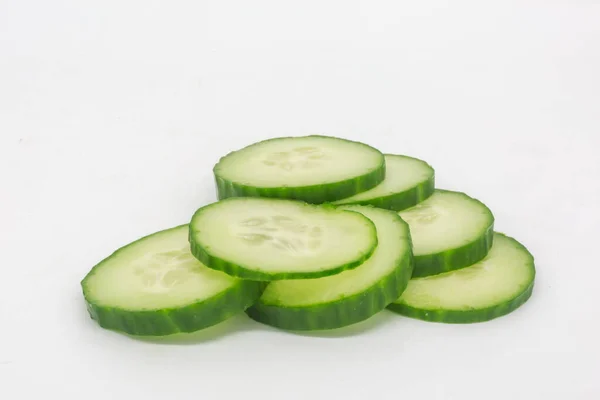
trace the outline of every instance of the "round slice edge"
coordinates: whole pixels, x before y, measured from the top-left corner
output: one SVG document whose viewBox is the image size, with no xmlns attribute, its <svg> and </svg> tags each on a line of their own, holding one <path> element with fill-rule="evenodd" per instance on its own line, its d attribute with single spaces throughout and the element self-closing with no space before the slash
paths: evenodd
<svg viewBox="0 0 600 400">
<path fill-rule="evenodd" d="M 201 208 L 193 216 L 190 225 L 190 241 L 192 253 L 208 267 L 225 272 L 230 275 L 250 280 L 267 281 L 285 279 L 307 279 L 334 275 L 348 269 L 355 268 L 372 255 L 378 243 L 375 225 L 362 214 L 338 209 L 332 206 L 321 206 L 293 200 L 258 198 L 228 198 Z"/>
<path fill-rule="evenodd" d="M 367 206 L 343 206 L 344 209 L 362 213 L 374 222 L 378 233 L 378 246 L 372 256 L 357 268 L 324 278 L 301 280 L 284 280 L 269 283 L 261 298 L 245 312 L 255 320 L 281 329 L 303 331 L 336 329 L 363 321 L 383 310 L 405 290 L 412 273 L 412 253 L 408 225 L 394 212 Z"/>
<path fill-rule="evenodd" d="M 119 249 L 92 268 L 81 282 L 84 297 L 90 317 L 104 328 L 137 336 L 162 336 L 186 332 L 192 332 L 212 326 L 242 312 L 258 298 L 264 289 L 264 283 L 241 280 L 208 268 L 191 255 L 188 240 L 189 225 L 182 225 L 148 235 Z"/>
<path fill-rule="evenodd" d="M 494 216 L 490 209 L 480 201 L 461 192 L 436 189 L 430 197 L 413 207 L 399 212 L 399 214 L 410 226 L 415 262 L 413 277 L 420 277 L 429 276 L 466 267 L 484 258 L 487 254 L 493 243 Z"/>
<path fill-rule="evenodd" d="M 428 321 L 447 323 L 471 323 L 488 321 L 508 314 L 514 311 L 527 301 L 532 295 L 536 273 L 533 256 L 519 241 L 500 233 L 495 233 L 493 245 L 488 255 L 481 261 L 465 268 L 433 276 L 412 279 L 400 298 L 388 306 L 389 309 L 405 316 Z"/>
<path fill-rule="evenodd" d="M 390 210 L 400 211 L 416 205 L 426 199 L 433 194 L 435 187 L 435 171 L 426 161 L 403 155 L 385 154 L 386 168 L 385 179 L 378 185 L 371 189 L 332 203 L 337 205 L 348 204 L 369 205 Z"/>
<path fill-rule="evenodd" d="M 378 150 L 364 143 L 329 136 L 311 135 L 307 136 L 274 138 L 252 144 L 241 149 L 231 152 L 220 159 L 213 169 L 219 199 L 234 197 L 259 197 L 293 199 L 319 204 L 345 198 L 372 188 L 382 182 L 385 176 L 385 162 L 383 154 Z"/>
</svg>

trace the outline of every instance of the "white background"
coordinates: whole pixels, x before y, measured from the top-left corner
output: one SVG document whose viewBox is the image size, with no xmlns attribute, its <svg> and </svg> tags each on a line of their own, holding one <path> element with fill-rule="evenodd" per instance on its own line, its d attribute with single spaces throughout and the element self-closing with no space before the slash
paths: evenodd
<svg viewBox="0 0 600 400">
<path fill-rule="evenodd" d="M 58 398 L 65 399 L 332 399 L 600 399 L 600 270 L 598 259 L 600 229 L 600 3 L 591 1 L 410 2 L 350 1 L 0 1 L 0 399 Z M 86 315 L 79 283 L 90 268 L 113 250 L 145 234 L 188 221 L 195 209 L 216 199 L 210 170 L 221 154 L 267 137 L 311 133 L 334 135 L 365 141 L 387 152 L 408 154 L 425 159 L 436 168 L 438 187 L 464 191 L 486 203 L 495 212 L 497 229 L 520 239 L 536 256 L 538 274 L 534 297 L 515 313 L 488 323 L 464 326 L 425 323 L 383 312 L 366 323 L 331 334 L 297 335 L 273 330 L 241 316 L 178 343 L 138 341 L 100 328 Z"/>
</svg>

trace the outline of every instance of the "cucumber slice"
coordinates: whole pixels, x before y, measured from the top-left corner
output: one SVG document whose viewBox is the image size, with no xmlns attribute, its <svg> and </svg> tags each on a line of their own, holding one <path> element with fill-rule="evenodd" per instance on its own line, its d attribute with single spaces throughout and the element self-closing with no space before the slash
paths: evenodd
<svg viewBox="0 0 600 400">
<path fill-rule="evenodd" d="M 484 258 L 488 252 L 493 242 L 493 235 L 494 217 L 489 208 L 479 201 L 463 193 L 436 189 L 433 195 L 416 206 L 400 212 L 399 215 L 409 224 L 413 243 L 413 250 L 415 257 L 415 268 L 412 277 L 419 277 L 428 276 L 466 267 Z"/>
<path fill-rule="evenodd" d="M 264 288 L 264 283 L 240 280 L 205 267 L 190 254 L 188 239 L 188 226 L 184 225 L 155 233 L 140 239 L 118 250 L 95 266 L 82 281 L 82 289 L 90 316 L 105 328 L 139 336 L 161 336 L 183 332 L 192 332 L 214 325 L 246 309 L 260 296 Z"/>
<path fill-rule="evenodd" d="M 507 314 L 515 310 L 527 301 L 532 294 L 536 272 L 534 264 L 534 258 L 526 248 L 514 239 L 499 233 L 495 233 L 492 247 L 488 255 L 481 261 L 463 269 L 423 278 L 412 279 L 402 296 L 387 308 L 406 316 L 429 321 L 449 323 L 470 323 L 487 321 Z"/>
<path fill-rule="evenodd" d="M 348 204 L 371 205 L 381 208 L 399 211 L 409 208 L 423 201 L 433 194 L 435 186 L 434 170 L 429 164 L 422 160 L 406 156 L 385 154 L 386 170 L 386 175 L 384 181 L 380 184 L 372 189 L 338 201 L 333 204 Z"/>
<path fill-rule="evenodd" d="M 270 283 L 261 297 L 246 313 L 252 318 L 260 322 L 283 329 L 296 330 L 319 330 L 339 328 L 362 321 L 381 311 L 401 294 L 406 287 L 412 272 L 412 255 L 408 225 L 394 212 L 367 206 L 342 206 L 343 209 L 362 213 L 374 222 L 378 232 L 379 244 L 373 255 L 357 268 L 332 276 L 317 279 L 295 280 L 283 280 Z"/>
<path fill-rule="evenodd" d="M 374 187 L 383 181 L 385 174 L 385 163 L 383 154 L 378 150 L 365 144 L 337 138 L 316 135 L 311 136 L 275 138 L 256 143 L 237 151 L 232 152 L 220 159 L 213 169 L 219 199 L 234 197 L 260 197 L 294 199 L 319 204 L 345 198 Z"/>
<path fill-rule="evenodd" d="M 377 236 L 374 224 L 360 213 L 339 210 L 332 206 L 319 206 L 293 200 L 254 198 L 229 198 L 201 208 L 193 216 L 190 227 L 190 240 L 192 253 L 207 266 L 241 278 L 260 281 L 286 279 L 316 278 L 335 274 L 356 267 L 371 256 L 377 245 Z"/>
</svg>

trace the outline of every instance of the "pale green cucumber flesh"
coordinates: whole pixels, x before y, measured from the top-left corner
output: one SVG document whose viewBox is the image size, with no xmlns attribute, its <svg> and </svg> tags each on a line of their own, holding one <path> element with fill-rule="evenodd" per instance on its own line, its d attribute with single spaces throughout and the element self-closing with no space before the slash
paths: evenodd
<svg viewBox="0 0 600 400">
<path fill-rule="evenodd" d="M 463 193 L 451 191 L 436 189 L 432 196 L 413 207 L 400 212 L 399 215 L 409 224 L 411 233 L 415 258 L 415 266 L 414 277 L 428 276 L 466 267 L 482 259 L 488 253 L 493 241 L 494 216 L 489 208 L 481 202 Z"/>
<path fill-rule="evenodd" d="M 356 267 L 369 258 L 377 246 L 377 236 L 374 224 L 360 213 L 341 210 L 331 206 L 318 206 L 295 200 L 256 198 L 230 198 L 200 208 L 193 217 L 190 225 L 190 240 L 192 253 L 207 266 L 244 279 L 268 281 L 272 280 L 314 278 L 332 275 Z"/>
<path fill-rule="evenodd" d="M 385 154 L 386 170 L 385 180 L 374 188 L 337 201 L 333 204 L 349 204 L 372 205 L 381 208 L 392 210 L 400 211 L 413 206 L 425 200 L 433 193 L 435 185 L 435 170 L 428 164 L 422 160 L 402 155 Z"/>
<path fill-rule="evenodd" d="M 213 169 L 219 199 L 234 197 L 263 197 L 295 199 L 317 204 L 338 200 L 372 188 L 383 181 L 385 174 L 385 160 L 381 152 L 365 144 L 338 138 L 314 135 L 316 136 L 287 137 L 271 139 L 253 144 L 222 157 Z"/>
<path fill-rule="evenodd" d="M 532 293 L 536 273 L 533 256 L 524 246 L 514 239 L 499 233 L 495 233 L 492 248 L 484 259 L 468 267 L 432 276 L 412 279 L 401 297 L 390 305 L 390 309 L 406 316 L 431 321 L 451 323 L 466 323 L 487 321 L 507 314 L 515 310 L 528 300 Z"/>
<path fill-rule="evenodd" d="M 256 300 L 264 288 L 264 284 L 241 280 L 208 268 L 191 255 L 188 240 L 189 228 L 185 225 L 158 232 L 140 239 L 118 250 L 95 266 L 82 281 L 82 289 L 90 316 L 105 328 L 140 336 L 159 336 L 183 332 L 190 332 L 211 326 L 241 312 Z"/>
<path fill-rule="evenodd" d="M 253 319 L 279 328 L 293 330 L 319 330 L 339 328 L 365 320 L 382 310 L 403 292 L 412 273 L 412 254 L 408 226 L 394 212 L 367 206 L 349 205 L 340 208 L 361 213 L 373 221 L 377 229 L 378 245 L 372 256 L 357 268 L 332 276 L 316 279 L 294 280 L 283 280 L 270 283 L 261 297 L 253 306 L 246 311 Z"/>
</svg>

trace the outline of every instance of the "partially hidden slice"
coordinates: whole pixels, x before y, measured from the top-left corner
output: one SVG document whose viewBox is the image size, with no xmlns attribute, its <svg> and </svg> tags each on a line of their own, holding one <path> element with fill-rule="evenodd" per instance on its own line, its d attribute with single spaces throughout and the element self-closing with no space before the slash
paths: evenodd
<svg viewBox="0 0 600 400">
<path fill-rule="evenodd" d="M 190 227 L 190 240 L 192 253 L 208 267 L 245 279 L 266 281 L 284 279 L 316 278 L 336 274 L 356 267 L 369 258 L 377 246 L 377 237 L 375 225 L 362 214 L 338 209 L 332 206 L 319 206 L 293 200 L 254 198 L 229 198 L 201 208 L 193 215 Z"/>
<path fill-rule="evenodd" d="M 261 297 L 246 313 L 255 320 L 279 328 L 291 330 L 321 330 L 339 328 L 365 320 L 382 310 L 402 294 L 412 274 L 412 258 L 409 229 L 405 222 L 394 212 L 367 206 L 343 206 L 344 209 L 362 213 L 375 223 L 379 240 L 379 244 L 373 255 L 357 268 L 332 276 L 317 279 L 297 280 L 283 280 L 270 283 Z"/>
<path fill-rule="evenodd" d="M 234 197 L 260 197 L 294 199 L 316 204 L 342 199 L 372 188 L 383 181 L 385 174 L 385 163 L 383 154 L 378 150 L 363 143 L 325 136 L 312 135 L 297 137 L 286 137 L 271 139 L 256 143 L 228 154 L 220 159 L 213 169 L 219 199 Z"/>
<path fill-rule="evenodd" d="M 429 164 L 422 160 L 402 155 L 397 155 L 385 154 L 386 168 L 386 175 L 384 181 L 377 186 L 369 190 L 341 200 L 336 201 L 334 204 L 348 204 L 371 205 L 381 208 L 399 211 L 409 208 L 423 201 L 433 194 L 435 186 L 435 175 L 434 170 Z"/>
<path fill-rule="evenodd" d="M 161 336 L 184 332 L 193 332 L 216 324 L 245 310 L 259 297 L 265 287 L 264 283 L 240 280 L 206 267 L 190 254 L 188 239 L 188 226 L 184 225 L 155 233 L 140 239 L 118 250 L 95 266 L 82 281 L 83 293 L 90 316 L 102 327 L 138 336 Z"/>
<path fill-rule="evenodd" d="M 481 202 L 463 193 L 436 189 L 433 195 L 416 206 L 400 212 L 399 215 L 409 224 L 413 243 L 413 250 L 415 257 L 415 268 L 412 277 L 420 277 L 433 275 L 466 267 L 484 258 L 487 254 L 492 245 L 493 239 L 494 216 L 488 207 Z"/>
<path fill-rule="evenodd" d="M 534 264 L 534 258 L 527 249 L 514 239 L 499 233 L 495 233 L 491 250 L 483 260 L 471 266 L 458 270 L 428 277 L 412 279 L 402 296 L 387 308 L 406 316 L 429 321 L 448 323 L 470 323 L 487 321 L 507 314 L 515 310 L 527 301 L 532 294 L 536 272 Z"/>
</svg>

